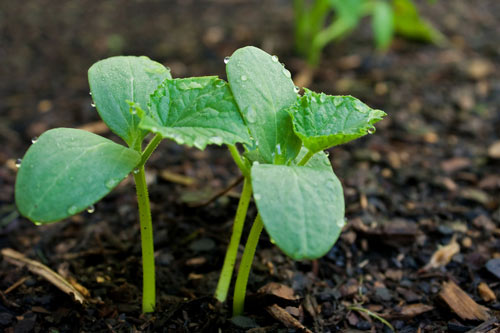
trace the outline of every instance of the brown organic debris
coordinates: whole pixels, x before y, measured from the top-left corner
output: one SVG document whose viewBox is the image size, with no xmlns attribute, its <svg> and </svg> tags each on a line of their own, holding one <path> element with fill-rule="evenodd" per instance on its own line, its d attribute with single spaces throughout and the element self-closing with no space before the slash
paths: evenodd
<svg viewBox="0 0 500 333">
<path fill-rule="evenodd" d="M 478 285 L 478 291 L 480 296 L 485 302 L 489 302 L 496 301 L 497 298 L 496 295 L 490 288 L 486 283 L 482 282 Z"/>
<path fill-rule="evenodd" d="M 476 303 L 470 296 L 466 293 L 456 284 L 452 281 L 444 282 L 442 290 L 439 295 L 441 299 L 442 299 L 446 302 L 453 312 L 455 312 L 458 316 L 464 320 L 481 320 L 485 321 L 490 317 L 489 313 L 489 309 Z"/>
<path fill-rule="evenodd" d="M 313 333 L 303 325 L 296 319 L 287 312 L 286 310 L 275 304 L 274 305 L 266 307 L 267 312 L 277 320 L 284 324 L 288 328 L 294 329 L 300 332 Z"/>
<path fill-rule="evenodd" d="M 37 261 L 29 259 L 22 254 L 9 248 L 4 248 L 6 249 L 2 249 L 0 253 L 4 256 L 5 260 L 10 263 L 20 267 L 27 267 L 31 272 L 40 276 L 44 278 L 62 291 L 69 295 L 73 295 L 76 301 L 82 303 L 86 301 L 85 297 L 71 284 L 65 279 L 63 277 L 46 266 Z"/>
<path fill-rule="evenodd" d="M 432 269 L 444 266 L 448 264 L 451 260 L 454 255 L 460 252 L 460 246 L 456 240 L 455 234 L 448 245 L 440 247 L 432 256 L 428 264 L 418 271 L 421 273 L 426 272 Z"/>
</svg>

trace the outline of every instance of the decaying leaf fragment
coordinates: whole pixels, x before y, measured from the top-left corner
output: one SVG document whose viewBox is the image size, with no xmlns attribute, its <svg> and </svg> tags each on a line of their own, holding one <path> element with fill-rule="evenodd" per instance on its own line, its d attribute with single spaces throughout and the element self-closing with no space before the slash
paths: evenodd
<svg viewBox="0 0 500 333">
<path fill-rule="evenodd" d="M 451 260 L 454 255 L 460 252 L 460 246 L 456 240 L 456 236 L 454 235 L 451 240 L 449 244 L 441 247 L 433 254 L 428 264 L 423 267 L 419 272 L 426 272 L 432 269 L 444 266 L 448 264 Z"/>
</svg>

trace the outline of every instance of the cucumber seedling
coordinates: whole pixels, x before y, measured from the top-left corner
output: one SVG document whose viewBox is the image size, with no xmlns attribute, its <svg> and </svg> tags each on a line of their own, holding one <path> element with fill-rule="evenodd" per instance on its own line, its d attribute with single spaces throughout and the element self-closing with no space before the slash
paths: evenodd
<svg viewBox="0 0 500 333">
<path fill-rule="evenodd" d="M 59 128 L 50 130 L 44 133 L 31 145 L 19 166 L 15 188 L 15 197 L 17 206 L 20 213 L 38 225 L 58 221 L 78 213 L 86 209 L 93 211 L 93 205 L 119 184 L 131 172 L 135 181 L 139 211 L 143 264 L 143 312 L 150 312 L 154 310 L 155 302 L 155 274 L 152 225 L 149 200 L 145 177 L 144 165 L 160 141 L 161 137 L 154 137 L 143 150 L 143 141 L 148 132 L 138 127 L 139 119 L 127 101 L 147 106 L 151 94 L 161 82 L 171 77 L 169 70 L 162 65 L 145 57 L 120 56 L 106 59 L 95 63 L 89 70 L 88 75 L 93 104 L 102 119 L 112 131 L 125 141 L 128 147 L 119 144 L 95 134 L 80 129 Z"/>
<path fill-rule="evenodd" d="M 242 194 L 236 215 L 233 232 L 215 295 L 221 302 L 226 299 L 245 217 L 252 192 L 258 211 L 247 240 L 236 279 L 233 302 L 233 315 L 240 315 L 243 311 L 247 283 L 251 265 L 261 231 L 264 227 L 273 241 L 285 254 L 296 260 L 320 258 L 335 244 L 344 224 L 344 201 L 341 183 L 333 172 L 329 159 L 323 150 L 345 143 L 375 131 L 374 124 L 386 115 L 383 111 L 372 109 L 352 96 L 330 96 L 305 89 L 304 96 L 298 94 L 299 88 L 294 86 L 290 73 L 276 58 L 253 46 L 237 50 L 230 58 L 226 70 L 230 87 L 252 139 L 252 144 L 245 144 L 243 157 L 233 146 L 229 148 L 245 178 Z"/>
</svg>

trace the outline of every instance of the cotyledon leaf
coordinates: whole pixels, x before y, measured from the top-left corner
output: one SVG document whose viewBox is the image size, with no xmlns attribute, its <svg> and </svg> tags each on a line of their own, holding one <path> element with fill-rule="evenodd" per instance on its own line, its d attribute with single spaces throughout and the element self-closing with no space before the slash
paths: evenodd
<svg viewBox="0 0 500 333">
<path fill-rule="evenodd" d="M 36 223 L 46 223 L 60 220 L 82 211 L 102 198 L 121 182 L 134 168 L 140 162 L 140 154 L 134 150 L 115 143 L 98 135 L 78 129 L 59 128 L 44 132 L 28 150 L 23 159 L 17 175 L 15 189 L 15 198 L 18 209 L 21 214 Z"/>
<path fill-rule="evenodd" d="M 139 57 L 131 56 L 118 56 L 102 60 L 94 64 L 88 71 L 89 84 L 93 100 L 100 116 L 112 131 L 123 139 L 130 147 L 134 147 L 141 142 L 147 132 L 138 128 L 139 120 L 138 116 L 131 113 L 128 101 L 138 104 L 145 109 L 149 101 L 150 94 L 154 92 L 158 85 L 166 79 L 171 77 L 169 70 L 159 63 L 151 60 L 144 56 Z"/>
<path fill-rule="evenodd" d="M 375 131 L 373 124 L 381 120 L 387 114 L 380 110 L 372 109 L 357 99 L 351 96 L 329 96 L 322 93 L 320 95 L 305 88 L 305 93 L 297 103 L 288 110 L 292 116 L 294 131 L 310 151 L 317 152 L 341 144 L 345 143 Z"/>
<path fill-rule="evenodd" d="M 209 144 L 220 144 L 250 143 L 250 137 L 248 129 L 245 125 L 231 92 L 226 82 L 214 76 L 167 80 L 161 84 L 152 96 L 148 113 L 139 112 L 142 117 L 140 127 L 154 133 L 158 133 L 164 138 L 174 139 L 177 143 L 204 149 Z"/>
<path fill-rule="evenodd" d="M 344 200 L 342 186 L 330 167 L 326 167 L 324 157 L 310 164 L 313 166 L 293 166 L 262 164 L 254 163 L 251 170 L 254 198 L 266 230 L 270 236 L 281 250 L 294 259 L 314 259 L 322 256 L 331 248 L 338 238 L 344 224 Z"/>
<path fill-rule="evenodd" d="M 226 68 L 229 84 L 240 110 L 254 140 L 256 150 L 260 153 L 261 159 L 267 163 L 283 164 L 295 158 L 301 147 L 300 141 L 294 133 L 290 117 L 285 110 L 295 103 L 298 97 L 289 71 L 281 64 L 276 56 L 272 56 L 257 48 L 249 46 L 236 50 L 227 63 Z M 254 153 L 247 156 L 255 156 Z"/>
</svg>

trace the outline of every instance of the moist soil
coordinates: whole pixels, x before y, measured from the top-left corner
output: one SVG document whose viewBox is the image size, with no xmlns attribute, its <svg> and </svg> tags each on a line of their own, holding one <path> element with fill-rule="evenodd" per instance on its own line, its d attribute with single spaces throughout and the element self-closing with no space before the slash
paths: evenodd
<svg viewBox="0 0 500 333">
<path fill-rule="evenodd" d="M 329 151 L 334 169 L 344 186 L 347 222 L 339 241 L 324 257 L 315 261 L 294 261 L 286 257 L 263 232 L 250 276 L 245 316 L 231 318 L 231 303 L 219 304 L 212 297 L 227 246 L 241 184 L 206 205 L 206 199 L 231 185 L 240 175 L 226 149 L 214 147 L 199 151 L 164 141 L 146 166 L 153 216 L 157 280 L 157 310 L 151 314 L 140 314 L 142 280 L 139 224 L 133 183 L 130 177 L 96 205 L 94 214 L 82 213 L 64 221 L 39 227 L 18 215 L 14 202 L 15 160 L 23 155 L 34 137 L 53 127 L 82 127 L 120 141 L 100 124 L 88 93 L 86 70 L 97 60 L 117 54 L 144 54 L 170 67 L 174 77 L 218 74 L 225 79 L 223 58 L 244 45 L 256 45 L 281 58 L 296 78 L 307 66 L 293 51 L 293 12 L 288 1 L 239 1 L 235 0 L 189 1 L 64 1 L 34 0 L 3 2 L 0 8 L 0 95 L 0 249 L 11 248 L 53 269 L 89 295 L 87 304 L 81 305 L 43 278 L 0 257 L 0 331 L 9 332 L 336 332 L 391 332 L 387 325 L 363 310 L 368 310 L 387 320 L 399 332 L 498 332 L 500 303 L 495 299 L 500 291 L 500 69 L 499 0 L 418 2 L 424 14 L 448 39 L 442 47 L 397 38 L 386 54 L 374 52 L 369 22 L 364 22 L 351 36 L 326 48 L 320 65 L 308 87 L 331 94 L 350 94 L 389 114 L 372 135 Z M 286 290 L 293 302 L 277 291 L 272 298 L 257 290 L 266 285 L 268 290 Z M 298 320 L 292 323 L 276 315 L 276 307 Z M 243 240 L 256 213 L 252 203 Z"/>
</svg>

